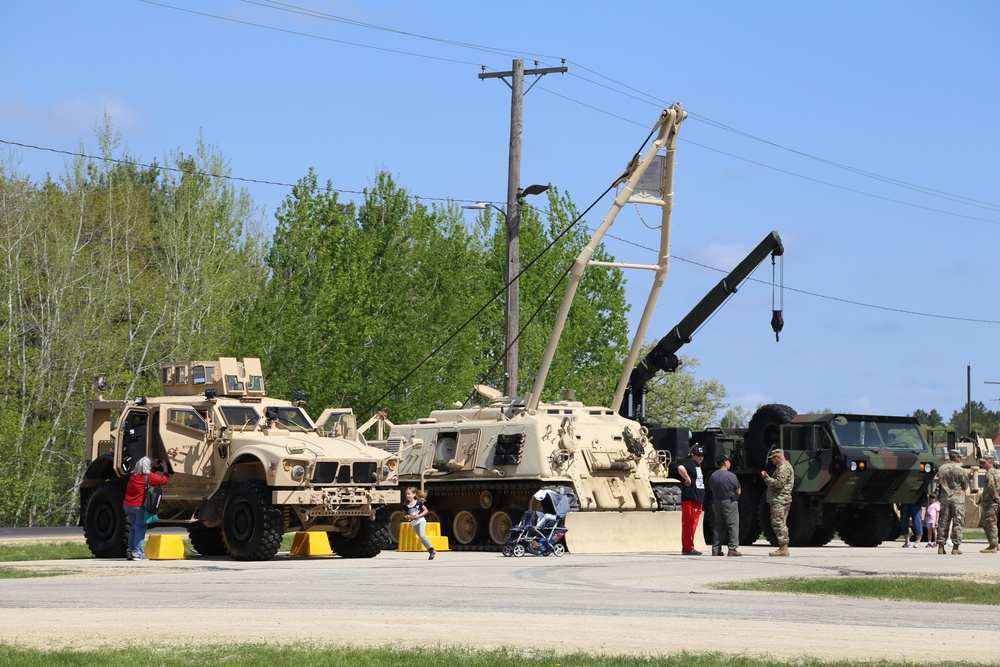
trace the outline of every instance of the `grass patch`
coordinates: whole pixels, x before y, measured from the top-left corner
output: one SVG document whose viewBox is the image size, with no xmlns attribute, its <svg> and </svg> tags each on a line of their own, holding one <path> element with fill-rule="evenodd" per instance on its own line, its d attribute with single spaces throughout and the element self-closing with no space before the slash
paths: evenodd
<svg viewBox="0 0 1000 667">
<path fill-rule="evenodd" d="M 13 579 L 43 577 L 48 577 L 65 575 L 75 573 L 74 571 L 68 570 L 34 570 L 19 568 L 0 567 L 0 579 Z"/>
<path fill-rule="evenodd" d="M 0 544 L 0 562 L 85 559 L 94 557 L 85 543 L 81 542 L 48 543 L 42 542 L 26 542 L 20 543 Z M 294 539 L 294 532 L 284 535 L 279 551 L 286 552 L 290 550 Z M 189 540 L 185 538 L 183 541 L 186 557 L 197 556 Z"/>
<path fill-rule="evenodd" d="M 966 604 L 1000 605 L 1000 582 L 994 581 L 983 582 L 964 578 L 939 578 L 892 576 L 857 577 L 787 578 L 724 583 L 712 587 L 717 589 L 840 596 L 845 597 Z"/>
<path fill-rule="evenodd" d="M 79 542 L 64 542 L 62 543 L 22 543 L 0 544 L 0 562 L 73 559 L 94 558 L 86 544 Z"/>
<path fill-rule="evenodd" d="M 857 667 L 862 664 L 883 667 L 914 667 L 924 664 L 945 667 L 961 664 L 952 662 L 933 663 L 878 661 L 852 663 L 843 661 L 830 662 L 807 659 L 783 661 L 716 654 L 681 654 L 663 657 L 602 656 L 578 653 L 564 655 L 546 651 L 518 652 L 509 650 L 475 651 L 464 649 L 413 649 L 330 647 L 323 646 L 247 644 L 169 648 L 148 646 L 84 651 L 64 649 L 49 652 L 0 644 L 0 665 L 16 665 L 26 667 L 49 667 L 53 665 L 82 665 L 98 667 L 157 667 L 168 664 L 172 667 L 201 667 L 206 664 L 224 664 L 228 667 L 272 667 L 276 664 L 293 664 L 297 667 L 349 666 L 354 667 L 773 667 L 783 666 L 806 667 Z"/>
</svg>

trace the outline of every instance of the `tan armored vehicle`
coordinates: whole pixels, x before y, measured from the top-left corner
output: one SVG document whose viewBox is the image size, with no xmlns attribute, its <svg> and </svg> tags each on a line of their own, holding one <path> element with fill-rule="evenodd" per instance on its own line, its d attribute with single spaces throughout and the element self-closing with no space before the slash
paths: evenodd
<svg viewBox="0 0 1000 667">
<path fill-rule="evenodd" d="M 81 520 L 89 549 L 98 557 L 125 557 L 128 527 L 122 506 L 128 474 L 143 455 L 165 462 L 171 480 L 165 487 L 157 526 L 187 526 L 193 547 L 202 555 L 228 555 L 237 560 L 268 560 L 276 554 L 286 531 L 327 531 L 334 551 L 345 558 L 375 557 L 388 542 L 389 505 L 399 503 L 396 455 L 366 445 L 354 426 L 353 414 L 348 410 L 327 411 L 323 416 L 335 431 L 326 438 L 323 428 L 315 425 L 301 407 L 302 401 L 290 402 L 266 397 L 259 359 L 223 358 L 211 361 L 163 362 L 159 367 L 164 396 L 122 400 L 95 399 L 87 402 L 86 449 L 88 468 L 80 488 Z M 95 384 L 103 392 L 103 378 Z"/>
<path fill-rule="evenodd" d="M 652 449 L 639 422 L 619 415 L 621 402 L 658 294 L 668 268 L 674 154 L 678 129 L 687 114 L 677 104 L 664 111 L 649 136 L 654 140 L 632 159 L 617 184 L 621 186 L 611 209 L 572 267 L 569 285 L 531 394 L 511 398 L 480 386 L 485 405 L 432 412 L 429 417 L 404 425 L 393 425 L 384 446 L 400 455 L 400 484 L 424 487 L 429 495 L 428 506 L 438 517 L 454 548 L 499 550 L 512 523 L 516 524 L 525 509 L 538 509 L 532 495 L 542 488 L 552 488 L 573 497 L 573 509 L 566 518 L 568 549 L 577 552 L 680 551 L 681 514 L 679 480 L 668 478 L 669 454 Z M 647 269 L 655 273 L 652 289 L 611 407 L 586 405 L 567 395 L 563 401 L 540 401 L 550 365 L 584 269 L 603 266 Z M 655 265 L 607 264 L 592 260 L 595 250 L 625 204 L 649 204 L 661 209 L 660 252 Z M 393 529 L 401 517 L 394 514 Z"/>
</svg>

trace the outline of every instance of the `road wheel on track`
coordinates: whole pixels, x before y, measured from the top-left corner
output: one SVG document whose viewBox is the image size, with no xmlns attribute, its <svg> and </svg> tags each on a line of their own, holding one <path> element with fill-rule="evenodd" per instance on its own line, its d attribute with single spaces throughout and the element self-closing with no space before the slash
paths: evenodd
<svg viewBox="0 0 1000 667">
<path fill-rule="evenodd" d="M 758 409 L 749 422 L 744 438 L 749 468 L 763 468 L 767 460 L 767 455 L 771 448 L 780 443 L 780 426 L 788 424 L 797 413 L 790 406 L 779 404 L 768 404 Z"/>
<path fill-rule="evenodd" d="M 84 531 L 86 542 L 91 552 L 98 558 L 125 558 L 128 541 L 129 525 L 123 506 L 127 478 L 104 482 L 91 493 L 85 512 Z"/>
<path fill-rule="evenodd" d="M 389 544 L 389 507 L 383 506 L 377 509 L 375 518 L 359 517 L 352 518 L 352 527 L 347 533 L 333 532 L 328 533 L 329 540 L 334 551 L 343 558 L 371 558 L 376 556 Z"/>
<path fill-rule="evenodd" d="M 227 554 L 226 548 L 221 527 L 208 528 L 202 525 L 193 525 L 188 527 L 188 533 L 193 549 L 200 554 L 204 556 L 221 556 Z"/>
<path fill-rule="evenodd" d="M 476 510 L 461 510 L 456 513 L 452 522 L 452 535 L 456 542 L 461 545 L 468 545 L 475 544 L 481 541 L 486 529 L 486 513 Z"/>
<path fill-rule="evenodd" d="M 510 529 L 517 523 L 511 513 L 503 510 L 497 510 L 490 515 L 488 527 L 488 533 L 491 541 L 495 544 L 503 544 L 509 535 Z"/>
<path fill-rule="evenodd" d="M 266 561 L 274 557 L 280 547 L 283 535 L 283 523 L 281 510 L 271 505 L 269 489 L 264 481 L 253 479 L 233 483 L 227 498 L 223 514 L 223 535 L 226 548 L 233 559 L 241 561 Z"/>
<path fill-rule="evenodd" d="M 389 543 L 392 545 L 399 545 L 401 526 L 405 519 L 406 514 L 401 510 L 396 510 L 391 512 L 389 520 Z"/>
</svg>

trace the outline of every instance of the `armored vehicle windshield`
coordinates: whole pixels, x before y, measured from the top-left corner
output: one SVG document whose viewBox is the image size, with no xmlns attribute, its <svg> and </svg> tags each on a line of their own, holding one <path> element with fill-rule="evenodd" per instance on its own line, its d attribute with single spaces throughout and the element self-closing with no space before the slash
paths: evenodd
<svg viewBox="0 0 1000 667">
<path fill-rule="evenodd" d="M 839 416 L 833 420 L 833 429 L 841 446 L 845 449 L 862 449 L 870 451 L 887 451 L 924 452 L 928 451 L 928 446 L 921 433 L 918 424 L 906 421 L 867 420 L 863 417 Z"/>
</svg>

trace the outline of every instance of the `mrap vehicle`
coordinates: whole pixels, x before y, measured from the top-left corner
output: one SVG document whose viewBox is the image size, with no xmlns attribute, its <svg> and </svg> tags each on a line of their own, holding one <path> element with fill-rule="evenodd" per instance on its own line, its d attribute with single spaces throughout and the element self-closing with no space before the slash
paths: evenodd
<svg viewBox="0 0 1000 667">
<path fill-rule="evenodd" d="M 162 461 L 169 475 L 155 526 L 186 526 L 194 549 L 203 555 L 226 555 L 238 560 L 268 560 L 277 553 L 285 532 L 326 531 L 335 552 L 345 558 L 375 557 L 388 542 L 389 507 L 399 501 L 396 455 L 368 445 L 353 426 L 352 415 L 340 412 L 330 438 L 307 415 L 300 400 L 293 402 L 266 397 L 260 359 L 223 358 L 210 361 L 161 362 L 159 368 L 163 396 L 119 400 L 97 399 L 86 402 L 86 472 L 80 486 L 81 520 L 88 546 L 96 557 L 125 557 L 128 525 L 123 506 L 126 482 L 137 461 L 145 456 Z M 107 389 L 103 376 L 94 381 L 99 393 Z"/>
</svg>

